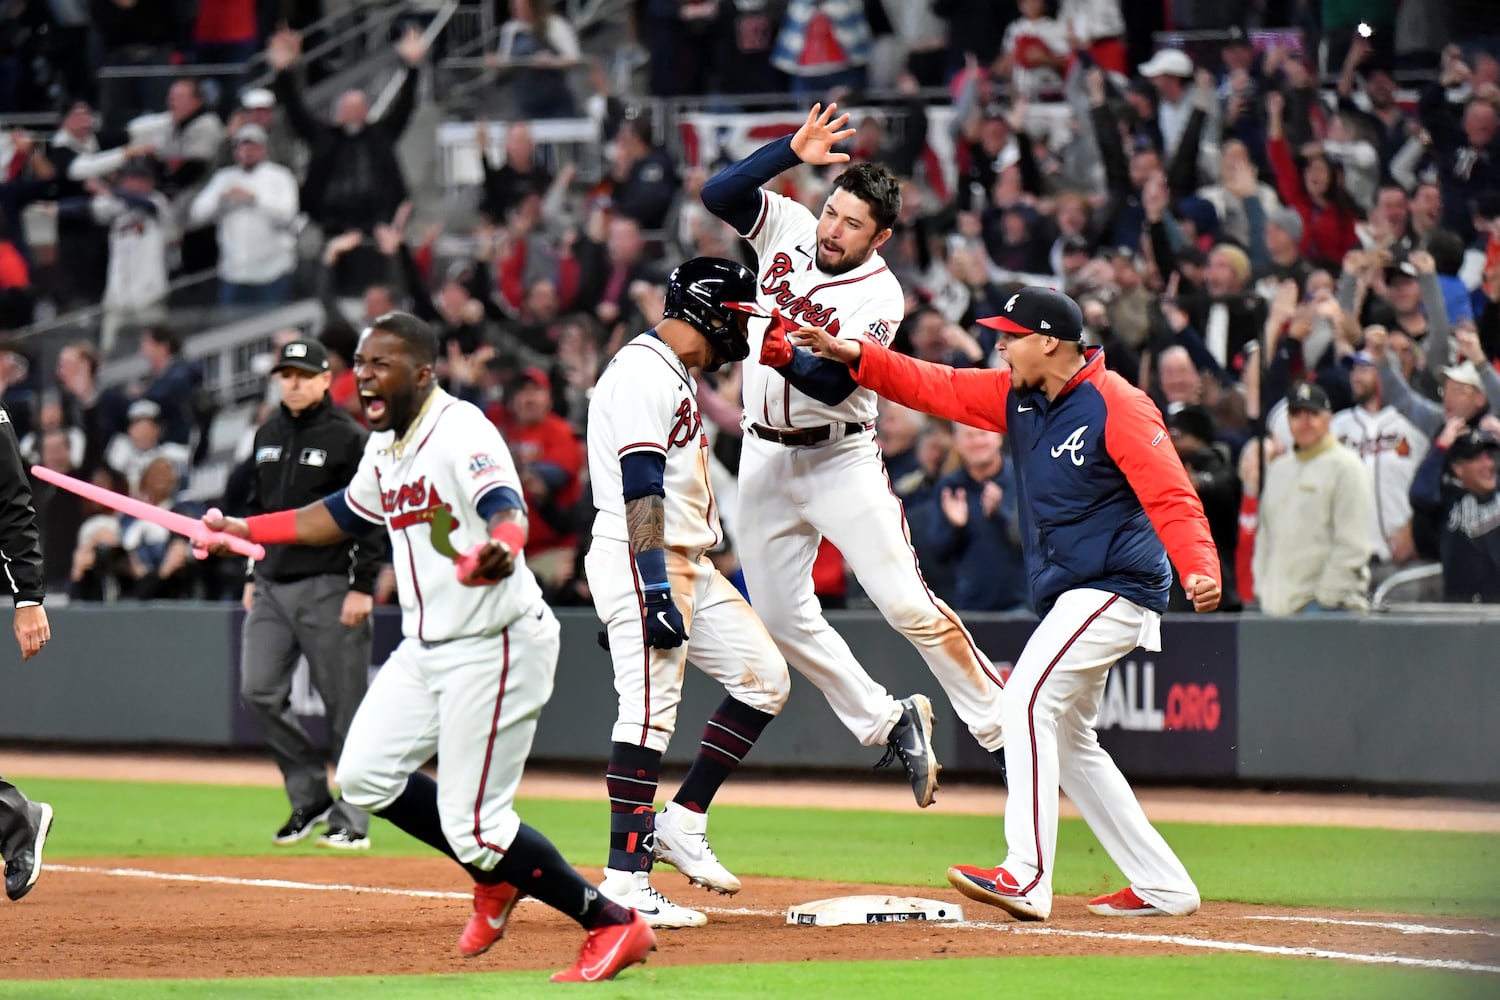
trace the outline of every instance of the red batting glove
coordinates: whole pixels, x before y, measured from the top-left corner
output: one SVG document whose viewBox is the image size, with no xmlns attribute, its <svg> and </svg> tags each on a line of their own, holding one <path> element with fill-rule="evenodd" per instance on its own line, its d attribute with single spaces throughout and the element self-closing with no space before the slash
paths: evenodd
<svg viewBox="0 0 1500 1000">
<path fill-rule="evenodd" d="M 796 324 L 781 317 L 778 310 L 773 310 L 771 320 L 766 329 L 762 343 L 759 360 L 761 364 L 774 368 L 783 367 L 793 361 L 794 349 L 787 339 L 788 331 L 797 329 Z"/>
</svg>

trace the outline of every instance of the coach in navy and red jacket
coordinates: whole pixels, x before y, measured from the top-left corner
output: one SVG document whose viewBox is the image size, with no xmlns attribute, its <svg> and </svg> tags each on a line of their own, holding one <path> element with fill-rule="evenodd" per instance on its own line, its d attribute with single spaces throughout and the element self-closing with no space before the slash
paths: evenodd
<svg viewBox="0 0 1500 1000">
<path fill-rule="evenodd" d="M 978 321 L 1002 332 L 1002 352 L 1016 351 L 1007 370 L 961 369 L 917 361 L 862 339 L 858 357 L 850 360 L 851 341 L 828 342 L 820 331 L 793 335 L 799 344 L 848 362 L 858 383 L 893 401 L 955 422 L 1008 433 L 1016 473 L 1023 549 L 1033 606 L 1044 617 L 1062 592 L 1083 586 L 1105 590 L 1161 614 L 1167 606 L 1172 578 L 1168 552 L 1186 585 L 1193 576 L 1217 594 L 1220 564 L 1204 512 L 1157 409 L 1148 396 L 1105 367 L 1102 351 L 1060 344 L 1045 353 L 1039 341 L 1081 341 L 1081 312 L 1070 298 L 1052 289 L 1026 288 L 1007 299 L 1001 315 Z M 1020 349 L 1015 342 L 1034 333 L 1037 341 Z"/>
</svg>

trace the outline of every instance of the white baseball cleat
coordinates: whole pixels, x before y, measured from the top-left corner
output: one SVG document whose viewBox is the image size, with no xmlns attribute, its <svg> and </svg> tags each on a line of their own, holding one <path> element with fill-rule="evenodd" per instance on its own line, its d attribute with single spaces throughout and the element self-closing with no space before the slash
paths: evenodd
<svg viewBox="0 0 1500 1000">
<path fill-rule="evenodd" d="M 650 872 L 629 872 L 605 868 L 605 878 L 599 887 L 600 892 L 619 904 L 635 909 L 653 929 L 671 929 L 704 926 L 708 918 L 702 912 L 678 905 L 669 900 L 650 885 Z"/>
<path fill-rule="evenodd" d="M 693 885 L 726 895 L 732 895 L 741 890 L 741 881 L 721 864 L 706 837 L 707 816 L 687 809 L 671 801 L 655 819 L 654 855 L 656 859 L 677 868 Z"/>
</svg>

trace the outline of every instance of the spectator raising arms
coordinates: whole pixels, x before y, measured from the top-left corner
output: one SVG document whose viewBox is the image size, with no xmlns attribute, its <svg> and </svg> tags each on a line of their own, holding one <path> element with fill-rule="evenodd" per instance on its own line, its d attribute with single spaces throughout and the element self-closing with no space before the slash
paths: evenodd
<svg viewBox="0 0 1500 1000">
<path fill-rule="evenodd" d="M 399 39 L 396 48 L 407 69 L 400 89 L 389 110 L 378 121 L 369 121 L 370 106 L 366 95 L 358 90 L 347 90 L 338 100 L 335 122 L 320 121 L 308 108 L 292 70 L 301 53 L 301 38 L 296 32 L 284 29 L 271 38 L 267 50 L 268 61 L 276 73 L 274 88 L 295 132 L 313 148 L 301 194 L 302 206 L 327 234 L 356 229 L 372 235 L 375 225 L 391 220 L 409 193 L 395 153 L 395 145 L 405 130 L 414 109 L 420 65 L 428 50 L 420 32 L 410 29 Z"/>
</svg>

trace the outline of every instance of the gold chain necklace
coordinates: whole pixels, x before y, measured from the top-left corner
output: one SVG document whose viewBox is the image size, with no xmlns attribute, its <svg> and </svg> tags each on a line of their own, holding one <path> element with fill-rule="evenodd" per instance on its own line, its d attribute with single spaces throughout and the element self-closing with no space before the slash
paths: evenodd
<svg viewBox="0 0 1500 1000">
<path fill-rule="evenodd" d="M 409 425 L 406 431 L 399 440 L 394 441 L 384 452 L 391 455 L 395 460 L 400 461 L 403 457 L 404 450 L 421 425 L 425 416 L 437 394 L 435 387 L 429 393 Z"/>
</svg>

